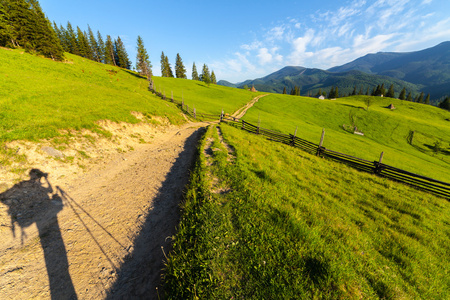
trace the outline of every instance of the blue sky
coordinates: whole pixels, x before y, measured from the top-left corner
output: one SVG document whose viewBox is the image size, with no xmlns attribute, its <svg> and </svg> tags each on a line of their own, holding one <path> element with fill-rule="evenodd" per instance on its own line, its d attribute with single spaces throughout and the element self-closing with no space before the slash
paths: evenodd
<svg viewBox="0 0 450 300">
<path fill-rule="evenodd" d="M 86 31 L 88 23 L 95 33 L 98 29 L 105 38 L 108 34 L 115 38 L 119 35 L 124 42 L 130 58 L 134 63 L 136 55 L 136 39 L 139 34 L 143 39 L 156 75 L 160 75 L 160 58 L 162 50 L 168 56 L 170 64 L 174 66 L 176 54 L 180 53 L 190 78 L 194 61 L 199 74 L 204 63 L 214 71 L 218 80 L 223 79 L 234 83 L 261 77 L 289 65 L 326 69 L 349 62 L 368 53 L 385 52 L 406 52 L 420 50 L 434 46 L 444 41 L 450 41 L 450 0 L 352 0 L 346 1 L 324 0 L 307 1 L 267 0 L 252 1 L 176 0 L 152 1 L 134 0 L 130 1 L 80 0 L 75 1 L 53 0 L 39 0 L 40 4 L 50 20 L 65 26 L 68 21 Z"/>
</svg>

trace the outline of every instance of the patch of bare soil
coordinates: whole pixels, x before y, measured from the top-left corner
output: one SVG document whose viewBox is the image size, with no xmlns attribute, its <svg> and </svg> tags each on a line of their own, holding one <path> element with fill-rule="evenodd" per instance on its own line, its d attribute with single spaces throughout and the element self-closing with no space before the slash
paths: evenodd
<svg viewBox="0 0 450 300">
<path fill-rule="evenodd" d="M 16 144 L 28 157 L 27 164 L 33 167 L 28 176 L 13 186 L 9 185 L 0 195 L 0 299 L 158 299 L 157 287 L 163 267 L 164 253 L 168 253 L 179 217 L 179 205 L 184 187 L 188 181 L 189 169 L 195 156 L 197 142 L 205 125 L 200 123 L 187 124 L 180 128 L 170 127 L 155 128 L 151 126 L 105 123 L 104 127 L 114 134 L 112 140 L 97 136 L 89 137 L 92 133 L 72 134 L 73 140 L 66 149 L 55 149 L 55 144 Z M 42 147 L 48 147 L 60 152 L 63 156 L 56 158 L 43 151 Z M 12 179 L 1 172 L 6 181 Z M 68 161 L 69 156 L 76 157 Z"/>
</svg>

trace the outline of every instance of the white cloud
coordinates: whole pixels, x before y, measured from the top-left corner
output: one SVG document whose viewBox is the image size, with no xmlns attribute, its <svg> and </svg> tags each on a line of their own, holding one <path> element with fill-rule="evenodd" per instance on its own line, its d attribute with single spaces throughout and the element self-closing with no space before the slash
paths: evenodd
<svg viewBox="0 0 450 300">
<path fill-rule="evenodd" d="M 388 41 L 397 35 L 395 34 L 390 34 L 386 35 L 378 35 L 371 38 L 367 38 L 361 35 L 355 36 L 353 43 L 353 52 L 359 56 L 369 53 L 373 53 L 378 52 L 383 50 L 393 43 Z"/>
<path fill-rule="evenodd" d="M 241 48 L 248 51 L 254 50 L 260 48 L 262 45 L 262 43 L 258 41 L 254 41 L 253 43 L 249 44 L 247 44 L 241 45 Z"/>
<path fill-rule="evenodd" d="M 281 40 L 284 38 L 285 28 L 284 26 L 277 26 L 273 28 L 267 33 L 267 39 L 270 40 Z"/>
<path fill-rule="evenodd" d="M 261 65 L 264 65 L 268 63 L 272 62 L 273 57 L 272 54 L 270 54 L 268 49 L 266 48 L 261 48 L 260 50 L 259 48 L 259 53 L 257 56 Z"/>
<path fill-rule="evenodd" d="M 432 3 L 431 2 L 433 1 L 431 0 L 425 0 L 421 3 L 425 5 Z"/>
</svg>

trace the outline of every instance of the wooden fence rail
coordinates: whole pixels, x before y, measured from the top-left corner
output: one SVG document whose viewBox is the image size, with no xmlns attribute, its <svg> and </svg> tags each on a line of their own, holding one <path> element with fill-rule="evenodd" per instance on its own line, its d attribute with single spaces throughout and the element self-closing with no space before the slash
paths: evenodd
<svg viewBox="0 0 450 300">
<path fill-rule="evenodd" d="M 184 100 L 181 102 L 173 99 L 173 92 L 171 99 L 166 99 L 165 93 L 158 92 L 149 87 L 149 90 L 164 100 L 169 101 L 181 106 L 182 111 L 194 118 L 214 120 L 219 120 L 251 133 L 261 135 L 272 141 L 283 143 L 303 150 L 307 152 L 339 162 L 343 163 L 359 170 L 371 173 L 399 182 L 403 183 L 445 198 L 450 199 L 450 183 L 440 181 L 383 164 L 379 161 L 370 161 L 334 151 L 321 146 L 321 144 L 316 144 L 298 137 L 294 134 L 284 134 L 273 130 L 262 128 L 242 120 L 223 113 L 219 114 L 211 114 L 197 113 L 195 108 L 184 104 Z"/>
</svg>

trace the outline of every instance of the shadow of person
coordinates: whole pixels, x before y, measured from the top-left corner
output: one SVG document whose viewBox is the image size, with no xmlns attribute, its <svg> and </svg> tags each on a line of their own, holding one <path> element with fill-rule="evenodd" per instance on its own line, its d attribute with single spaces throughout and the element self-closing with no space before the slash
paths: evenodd
<svg viewBox="0 0 450 300">
<path fill-rule="evenodd" d="M 68 269 L 69 266 L 65 247 L 58 222 L 57 215 L 63 208 L 63 203 L 62 199 L 53 188 L 48 179 L 48 173 L 45 173 L 38 169 L 32 169 L 29 173 L 30 179 L 22 181 L 0 195 L 0 201 L 8 206 L 8 213 L 11 219 L 11 228 L 13 236 L 16 237 L 16 226 L 20 227 L 20 232 L 21 244 L 26 236 L 24 229 L 35 223 L 38 229 L 40 241 L 43 251 L 49 280 L 51 299 L 75 299 L 77 298 L 73 284 Z"/>
</svg>

